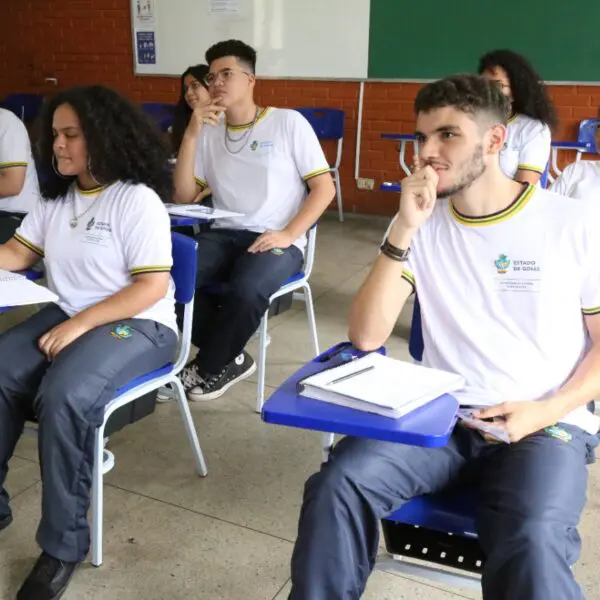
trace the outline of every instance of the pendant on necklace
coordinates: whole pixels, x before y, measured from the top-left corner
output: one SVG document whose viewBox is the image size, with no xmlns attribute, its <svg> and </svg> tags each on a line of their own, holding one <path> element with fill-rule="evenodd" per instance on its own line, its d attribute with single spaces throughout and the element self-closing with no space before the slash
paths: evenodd
<svg viewBox="0 0 600 600">
<path fill-rule="evenodd" d="M 70 227 L 72 228 L 76 228 L 78 224 L 78 219 L 74 217 L 69 222 Z"/>
</svg>

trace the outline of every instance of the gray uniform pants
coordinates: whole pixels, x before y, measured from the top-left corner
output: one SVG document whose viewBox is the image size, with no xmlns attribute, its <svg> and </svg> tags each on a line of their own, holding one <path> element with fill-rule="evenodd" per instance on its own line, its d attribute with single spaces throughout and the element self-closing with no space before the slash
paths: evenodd
<svg viewBox="0 0 600 600">
<path fill-rule="evenodd" d="M 486 557 L 482 584 L 484 600 L 581 600 L 584 596 L 570 569 L 579 556 L 580 542 L 577 527 L 584 504 L 587 481 L 587 463 L 592 461 L 597 438 L 575 427 L 560 424 L 558 430 L 542 431 L 511 445 L 488 443 L 476 432 L 458 425 L 447 447 L 432 449 L 349 437 L 340 441 L 333 451 L 329 461 L 306 483 L 297 539 L 292 560 L 292 585 L 290 600 L 352 600 L 360 598 L 375 562 L 379 541 L 379 522 L 413 497 L 439 491 L 454 483 L 471 483 L 479 494 L 477 524 L 479 540 Z"/>
<path fill-rule="evenodd" d="M 27 320 L 0 335 L 0 490 L 0 517 L 9 513 L 8 496 L 3 487 L 10 459 L 27 420 L 36 417 L 39 422 L 39 454 L 42 478 L 42 516 L 37 535 L 39 547 L 56 558 L 69 562 L 81 561 L 89 550 L 89 529 L 87 521 L 93 464 L 93 447 L 95 431 L 103 420 L 104 408 L 114 396 L 116 390 L 133 379 L 162 366 L 173 358 L 177 344 L 176 334 L 169 328 L 150 320 L 128 319 L 118 322 L 126 328 L 115 331 L 116 323 L 102 326 L 90 331 L 68 346 L 50 364 L 38 348 L 38 340 L 48 330 L 68 319 L 56 305 L 50 305 Z"/>
</svg>

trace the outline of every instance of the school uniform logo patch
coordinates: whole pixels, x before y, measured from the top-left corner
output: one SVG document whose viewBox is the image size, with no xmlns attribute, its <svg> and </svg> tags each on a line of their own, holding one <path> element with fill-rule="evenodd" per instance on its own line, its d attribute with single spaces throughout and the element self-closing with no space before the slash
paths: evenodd
<svg viewBox="0 0 600 600">
<path fill-rule="evenodd" d="M 130 327 L 123 325 L 118 325 L 111 331 L 111 335 L 116 338 L 122 340 L 129 339 L 132 335 L 132 331 Z"/>
<path fill-rule="evenodd" d="M 250 148 L 253 152 L 254 151 L 258 148 L 258 141 L 255 140 L 251 143 Z"/>
<path fill-rule="evenodd" d="M 273 248 L 271 251 L 271 253 L 275 255 L 280 256 L 284 254 L 284 250 L 280 248 Z"/>
<path fill-rule="evenodd" d="M 501 274 L 505 274 L 509 267 L 511 262 L 505 254 L 501 254 L 495 261 L 495 265 L 498 273 Z"/>
<path fill-rule="evenodd" d="M 562 441 L 568 444 L 572 439 L 572 435 L 565 430 L 561 427 L 555 425 L 545 428 L 544 430 L 549 436 L 553 437 Z"/>
</svg>

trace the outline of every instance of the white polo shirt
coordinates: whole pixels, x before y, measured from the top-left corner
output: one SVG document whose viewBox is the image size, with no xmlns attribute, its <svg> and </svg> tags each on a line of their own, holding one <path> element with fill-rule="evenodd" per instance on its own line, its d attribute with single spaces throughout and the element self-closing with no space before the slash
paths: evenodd
<svg viewBox="0 0 600 600">
<path fill-rule="evenodd" d="M 15 235 L 16 239 L 44 258 L 48 287 L 59 296 L 59 307 L 71 317 L 111 296 L 132 284 L 134 275 L 155 272 L 169 272 L 172 265 L 170 219 L 165 207 L 157 194 L 145 185 L 117 182 L 93 191 L 83 192 L 73 185 L 65 197 L 54 200 L 41 200 L 25 218 Z M 174 285 L 171 279 L 168 291 L 164 298 L 135 317 L 153 320 L 163 324 L 177 332 L 174 296 Z M 77 226 L 71 229 L 70 222 L 74 215 L 81 215 Z"/>
<path fill-rule="evenodd" d="M 551 132 L 547 125 L 524 115 L 518 114 L 510 118 L 507 127 L 507 138 L 505 147 L 500 153 L 500 167 L 507 176 L 513 180 L 518 170 L 524 170 L 533 171 L 541 174 L 544 172 L 550 156 L 551 148 Z"/>
<path fill-rule="evenodd" d="M 0 211 L 27 213 L 32 210 L 40 197 L 37 174 L 31 148 L 29 135 L 25 126 L 21 120 L 9 110 L 0 108 L 0 169 L 7 169 L 13 167 L 25 167 L 26 171 L 24 185 L 19 195 L 0 198 Z"/>
<path fill-rule="evenodd" d="M 502 212 L 488 217 L 474 218 L 460 215 L 448 200 L 439 202 L 431 216 L 415 235 L 404 276 L 417 290 L 422 313 L 424 348 L 423 365 L 463 374 L 468 386 L 456 394 L 461 403 L 467 405 L 491 405 L 509 401 L 537 400 L 550 396 L 566 382 L 585 354 L 587 336 L 583 315 L 600 313 L 600 237 L 596 232 L 600 217 L 600 203 L 583 201 L 574 203 L 571 199 L 528 185 L 519 197 Z M 599 419 L 581 406 L 562 419 L 593 434 L 597 432 Z"/>
<path fill-rule="evenodd" d="M 573 198 L 580 199 L 587 199 L 600 201 L 600 161 L 594 161 L 580 160 L 566 167 L 556 181 L 552 184 L 551 191 Z"/>
<path fill-rule="evenodd" d="M 214 207 L 244 213 L 243 217 L 217 220 L 213 227 L 249 230 L 260 233 L 284 229 L 300 210 L 308 192 L 306 182 L 311 178 L 329 171 L 329 166 L 316 134 L 307 120 L 297 111 L 286 109 L 266 108 L 260 113 L 254 126 L 227 127 L 228 135 L 238 140 L 246 133 L 248 137 L 242 142 L 225 141 L 226 127 L 224 118 L 215 126 L 205 126 L 198 139 L 195 166 L 195 177 L 198 184 L 211 187 Z M 293 243 L 302 251 L 305 246 L 307 237 L 303 236 Z"/>
</svg>

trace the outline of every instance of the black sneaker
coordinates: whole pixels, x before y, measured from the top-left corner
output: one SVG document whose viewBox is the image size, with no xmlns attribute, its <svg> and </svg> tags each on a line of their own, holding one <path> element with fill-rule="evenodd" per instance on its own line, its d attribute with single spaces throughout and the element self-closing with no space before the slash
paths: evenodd
<svg viewBox="0 0 600 600">
<path fill-rule="evenodd" d="M 17 600 L 57 600 L 62 597 L 78 564 L 77 562 L 67 562 L 54 558 L 43 552 L 35 564 L 31 572 L 25 581 L 17 595 Z"/>
<path fill-rule="evenodd" d="M 224 368 L 219 374 L 202 376 L 197 372 L 198 377 L 200 381 L 197 385 L 186 389 L 189 401 L 206 401 L 215 399 L 221 396 L 232 386 L 238 382 L 251 376 L 256 370 L 256 363 L 249 354 L 244 351 L 233 361 Z"/>
<path fill-rule="evenodd" d="M 8 513 L 8 515 L 1 517 L 0 518 L 0 531 L 4 530 L 5 529 L 12 523 L 13 519 L 12 515 Z"/>
</svg>

